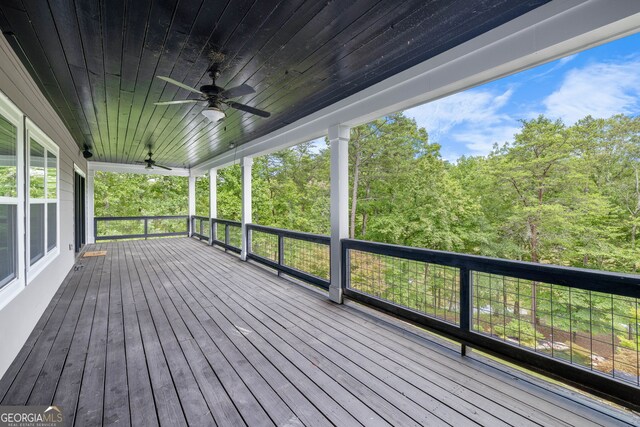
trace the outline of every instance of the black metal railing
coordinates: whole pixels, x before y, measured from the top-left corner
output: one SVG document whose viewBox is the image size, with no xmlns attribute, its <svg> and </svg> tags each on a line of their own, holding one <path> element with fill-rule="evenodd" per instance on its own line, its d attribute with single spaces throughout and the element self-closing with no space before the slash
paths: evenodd
<svg viewBox="0 0 640 427">
<path fill-rule="evenodd" d="M 153 237 L 184 236 L 188 236 L 189 226 L 189 217 L 185 215 L 179 215 L 175 216 L 148 216 L 126 217 L 94 217 L 94 226 L 95 240 L 142 239 Z"/>
<path fill-rule="evenodd" d="M 330 236 L 321 235 L 294 231 L 251 224 L 247 224 L 250 244 L 248 246 L 247 257 L 284 273 L 327 289 L 329 285 L 330 263 Z"/>
<path fill-rule="evenodd" d="M 241 223 L 239 222 L 215 218 L 211 218 L 211 224 L 210 235 L 212 236 L 211 240 L 212 244 L 220 246 L 228 250 L 239 253 L 241 252 L 242 244 L 242 238 Z"/>
<path fill-rule="evenodd" d="M 456 339 L 466 345 L 547 374 L 623 403 L 640 407 L 640 388 L 639 318 L 640 276 L 506 260 L 346 239 L 342 243 L 343 284 L 345 296 L 412 321 Z"/>
<path fill-rule="evenodd" d="M 640 408 L 640 276 L 508 260 L 348 239 L 341 240 L 342 276 L 340 282 L 346 297 L 419 324 L 461 342 L 463 355 L 469 346 L 569 383 L 636 409 Z M 252 224 L 248 224 L 247 258 L 292 276 L 327 289 L 330 283 L 330 237 Z M 242 247 L 241 224 L 232 220 L 211 219 L 211 242 L 239 253 Z"/>
<path fill-rule="evenodd" d="M 209 241 L 210 239 L 212 228 L 211 224 L 211 220 L 209 217 L 199 216 L 191 216 L 190 219 L 191 231 L 191 235 L 200 239 Z"/>
</svg>

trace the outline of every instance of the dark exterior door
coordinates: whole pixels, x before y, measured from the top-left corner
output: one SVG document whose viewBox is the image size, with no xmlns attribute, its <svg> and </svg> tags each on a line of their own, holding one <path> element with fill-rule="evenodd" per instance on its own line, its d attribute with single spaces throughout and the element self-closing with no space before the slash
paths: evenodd
<svg viewBox="0 0 640 427">
<path fill-rule="evenodd" d="M 75 213 L 74 212 L 75 226 L 75 251 L 79 252 L 86 242 L 86 214 L 85 191 L 85 178 L 76 172 L 75 175 L 74 207 Z"/>
</svg>

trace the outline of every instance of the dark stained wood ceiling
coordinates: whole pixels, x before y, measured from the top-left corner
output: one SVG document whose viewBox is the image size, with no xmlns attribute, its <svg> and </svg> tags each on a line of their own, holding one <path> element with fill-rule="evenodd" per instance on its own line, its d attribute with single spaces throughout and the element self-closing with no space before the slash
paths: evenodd
<svg viewBox="0 0 640 427">
<path fill-rule="evenodd" d="M 176 166 L 190 167 L 227 150 L 231 143 L 242 144 L 273 131 L 481 34 L 545 3 L 550 0 L 415 0 L 395 1 L 365 0 L 306 1 L 302 0 L 129 0 L 0 0 L 0 27 L 45 95 L 56 109 L 80 146 L 89 142 L 96 156 L 91 160 L 130 163 L 144 158 L 147 144 L 153 143 L 156 162 Z M 224 122 L 213 124 L 201 114 L 202 105 L 155 106 L 153 102 L 193 97 L 190 92 L 156 79 L 155 75 L 169 76 L 196 88 L 211 82 L 206 71 L 218 51 L 225 55 L 219 85 L 225 87 L 247 83 L 257 89 L 255 94 L 243 97 L 238 101 L 272 112 L 272 117 L 265 119 L 230 109 Z"/>
</svg>

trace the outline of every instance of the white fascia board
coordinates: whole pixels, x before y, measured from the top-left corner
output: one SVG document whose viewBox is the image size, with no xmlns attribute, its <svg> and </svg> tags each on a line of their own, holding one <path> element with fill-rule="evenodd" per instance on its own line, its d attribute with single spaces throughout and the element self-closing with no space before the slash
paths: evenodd
<svg viewBox="0 0 640 427">
<path fill-rule="evenodd" d="M 89 171 L 101 171 L 119 173 L 129 173 L 153 175 L 174 176 L 190 176 L 190 170 L 183 168 L 172 168 L 172 170 L 167 170 L 159 168 L 151 169 L 145 169 L 145 165 L 143 165 L 102 162 L 88 161 L 87 166 Z"/>
<path fill-rule="evenodd" d="M 254 157 L 272 152 L 326 135 L 328 128 L 338 124 L 357 126 L 390 113 L 410 108 L 505 76 L 636 32 L 640 29 L 640 0 L 554 0 L 553 1 L 441 54 L 267 135 L 249 142 L 195 166 L 192 173 L 201 174 L 210 168 L 221 168 L 237 162 L 244 157 Z"/>
</svg>

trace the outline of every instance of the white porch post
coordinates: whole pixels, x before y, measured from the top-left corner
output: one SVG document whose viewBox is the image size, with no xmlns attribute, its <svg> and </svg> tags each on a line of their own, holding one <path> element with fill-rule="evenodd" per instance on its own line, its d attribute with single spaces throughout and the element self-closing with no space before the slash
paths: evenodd
<svg viewBox="0 0 640 427">
<path fill-rule="evenodd" d="M 191 237 L 193 232 L 193 222 L 190 218 L 196 214 L 196 198 L 195 194 L 196 194 L 195 188 L 196 184 L 196 177 L 192 175 L 189 175 L 188 180 L 188 204 L 189 226 L 189 237 Z"/>
<path fill-rule="evenodd" d="M 330 280 L 329 296 L 332 302 L 343 303 L 341 239 L 348 237 L 348 186 L 349 182 L 348 173 L 348 146 L 350 131 L 349 126 L 337 125 L 329 128 L 328 135 L 330 146 L 330 156 L 331 160 L 330 173 L 330 206 L 331 240 L 330 252 L 331 256 L 330 269 Z"/>
<path fill-rule="evenodd" d="M 212 167 L 209 171 L 209 215 L 210 219 L 213 218 L 217 218 L 217 169 Z M 212 226 L 210 232 L 210 243 L 211 245 L 216 238 L 217 227 Z"/>
<path fill-rule="evenodd" d="M 242 194 L 242 205 L 241 226 L 242 238 L 241 259 L 246 261 L 250 242 L 246 225 L 252 223 L 252 173 L 251 175 L 253 159 L 248 157 L 243 157 L 241 161 Z"/>
<path fill-rule="evenodd" d="M 95 230 L 94 225 L 95 210 L 94 207 L 94 187 L 95 171 L 89 168 L 87 172 L 86 191 L 87 215 L 87 234 L 86 238 L 87 240 L 87 244 L 91 244 L 95 243 L 95 238 L 97 230 Z"/>
</svg>

